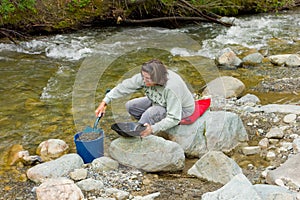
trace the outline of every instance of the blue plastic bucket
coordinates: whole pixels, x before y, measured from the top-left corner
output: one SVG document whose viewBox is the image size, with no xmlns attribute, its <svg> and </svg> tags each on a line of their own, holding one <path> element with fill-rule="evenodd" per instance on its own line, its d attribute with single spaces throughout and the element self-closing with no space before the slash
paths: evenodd
<svg viewBox="0 0 300 200">
<path fill-rule="evenodd" d="M 85 130 L 83 132 L 79 132 L 74 135 L 74 140 L 76 147 L 77 152 L 81 157 L 83 159 L 84 163 L 89 163 L 93 161 L 96 158 L 102 157 L 104 154 L 104 131 L 101 129 L 97 129 L 95 132 L 99 133 L 99 137 L 97 139 L 86 141 L 80 140 L 78 139 L 83 133 L 88 134 L 89 131 Z"/>
</svg>

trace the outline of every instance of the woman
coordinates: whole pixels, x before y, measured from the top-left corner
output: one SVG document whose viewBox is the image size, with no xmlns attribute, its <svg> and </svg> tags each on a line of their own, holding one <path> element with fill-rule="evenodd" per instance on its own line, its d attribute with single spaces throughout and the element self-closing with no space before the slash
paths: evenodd
<svg viewBox="0 0 300 200">
<path fill-rule="evenodd" d="M 185 83 L 179 75 L 172 71 L 167 69 L 161 61 L 155 59 L 142 64 L 141 73 L 137 74 L 130 78 L 125 80 L 112 89 L 105 97 L 98 107 L 95 112 L 97 117 L 100 113 L 105 113 L 106 106 L 111 100 L 119 98 L 125 95 L 133 93 L 144 88 L 146 96 L 144 97 L 133 99 L 126 103 L 126 108 L 129 113 L 138 120 L 138 122 L 147 127 L 141 134 L 142 137 L 157 133 L 171 128 L 179 124 L 182 119 L 193 114 L 195 107 L 194 99 L 192 94 Z"/>
</svg>

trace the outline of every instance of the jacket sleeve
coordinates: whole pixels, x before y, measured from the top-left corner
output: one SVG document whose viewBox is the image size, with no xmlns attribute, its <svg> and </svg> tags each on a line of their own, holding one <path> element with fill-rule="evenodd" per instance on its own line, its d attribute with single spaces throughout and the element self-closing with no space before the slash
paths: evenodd
<svg viewBox="0 0 300 200">
<path fill-rule="evenodd" d="M 175 92 L 171 90 L 167 90 L 165 94 L 164 95 L 164 99 L 165 97 L 167 101 L 166 110 L 167 110 L 166 117 L 160 121 L 152 125 L 152 130 L 154 134 L 158 133 L 160 131 L 164 131 L 173 127 L 179 124 L 180 121 L 182 116 L 182 103 L 180 98 L 178 98 Z"/>
<path fill-rule="evenodd" d="M 141 74 L 139 73 L 128 79 L 126 79 L 120 83 L 115 87 L 108 93 L 106 95 L 103 100 L 105 102 L 108 104 L 109 103 L 114 99 L 117 99 L 129 94 L 133 93 L 142 88 L 144 84 L 142 78 Z"/>
</svg>

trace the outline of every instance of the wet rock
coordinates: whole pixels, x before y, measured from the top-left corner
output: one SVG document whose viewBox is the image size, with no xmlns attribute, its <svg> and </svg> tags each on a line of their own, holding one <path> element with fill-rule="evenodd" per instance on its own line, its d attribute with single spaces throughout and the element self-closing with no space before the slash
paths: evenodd
<svg viewBox="0 0 300 200">
<path fill-rule="evenodd" d="M 209 181 L 217 182 L 218 183 L 225 184 L 231 180 L 235 175 L 243 173 L 242 172 L 242 170 L 235 161 L 228 157 L 223 153 L 219 151 L 211 151 L 206 154 L 197 161 L 193 166 L 193 167 L 188 170 L 188 174 L 196 176 L 196 177 L 205 179 Z"/>
<path fill-rule="evenodd" d="M 250 54 L 246 56 L 242 59 L 243 63 L 243 65 L 257 66 L 255 65 L 262 63 L 264 57 L 259 53 L 258 52 L 256 53 Z"/>
<path fill-rule="evenodd" d="M 275 55 L 269 56 L 270 61 L 275 65 L 280 65 L 278 66 L 285 65 L 288 67 L 296 67 L 300 66 L 300 56 L 297 54 L 285 54 L 281 55 Z"/>
<path fill-rule="evenodd" d="M 63 140 L 57 139 L 50 139 L 48 140 L 43 142 L 39 144 L 39 145 L 36 152 L 37 152 L 38 155 L 40 155 L 43 161 L 47 161 L 55 159 L 67 153 L 69 149 L 69 147 Z"/>
<path fill-rule="evenodd" d="M 241 66 L 242 62 L 243 61 L 239 58 L 237 56 L 230 48 L 226 48 L 225 50 L 224 48 L 216 58 L 215 61 L 216 65 L 220 67 L 220 68 L 231 69 L 235 69 L 240 66 Z"/>
<path fill-rule="evenodd" d="M 288 58 L 291 54 L 285 54 L 283 55 L 275 55 L 269 56 L 269 58 L 272 64 L 280 66 L 285 64 Z"/>
<path fill-rule="evenodd" d="M 40 164 L 37 165 L 29 169 L 28 168 L 27 174 L 28 178 L 33 181 L 37 183 L 42 182 L 49 178 L 56 178 L 69 175 L 69 173 L 75 169 L 79 169 L 84 164 L 82 158 L 77 154 L 67 154 L 55 160 L 54 160 Z"/>
<path fill-rule="evenodd" d="M 20 152 L 24 151 L 23 146 L 18 144 L 14 144 L 16 145 L 12 145 L 9 149 L 7 155 L 5 157 L 7 160 L 7 164 L 11 165 L 15 165 L 16 163 L 20 161 L 20 157 L 19 152 Z"/>
<path fill-rule="evenodd" d="M 69 199 L 76 200 L 83 200 L 84 198 L 83 194 L 79 188 L 72 180 L 65 178 L 62 177 L 54 179 L 49 179 L 43 183 L 36 189 L 37 199 L 40 200 L 71 200 Z"/>
<path fill-rule="evenodd" d="M 262 149 L 258 146 L 251 146 L 247 147 L 243 147 L 242 150 L 243 154 L 246 155 L 250 155 L 259 154 L 261 150 Z"/>
<path fill-rule="evenodd" d="M 221 16 L 220 21 L 225 23 L 234 24 L 234 21 L 237 19 L 234 17 L 222 17 Z"/>
<path fill-rule="evenodd" d="M 142 139 L 138 137 L 128 138 L 121 137 L 113 141 L 109 147 L 109 151 L 112 158 L 116 160 L 121 164 L 128 166 L 132 166 L 146 171 L 147 172 L 170 171 L 175 171 L 182 170 L 184 166 L 185 157 L 184 152 L 180 145 L 174 142 L 166 140 L 160 137 L 151 135 Z"/>
<path fill-rule="evenodd" d="M 204 96 L 212 96 L 212 97 L 217 96 L 224 97 L 225 99 L 227 98 L 236 97 L 240 97 L 244 90 L 245 90 L 245 86 L 243 82 L 242 83 L 239 79 L 229 76 L 222 76 L 208 83 L 202 94 Z"/>
<path fill-rule="evenodd" d="M 287 67 L 299 67 L 300 65 L 300 56 L 296 54 L 291 54 L 293 55 L 290 55 L 287 59 L 285 63 Z"/>
</svg>

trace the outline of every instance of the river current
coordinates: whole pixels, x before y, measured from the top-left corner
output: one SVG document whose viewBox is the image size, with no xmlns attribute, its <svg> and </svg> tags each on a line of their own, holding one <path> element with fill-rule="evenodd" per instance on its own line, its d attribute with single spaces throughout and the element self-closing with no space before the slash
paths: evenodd
<svg viewBox="0 0 300 200">
<path fill-rule="evenodd" d="M 34 156 L 37 147 L 41 142 L 51 138 L 64 139 L 70 146 L 70 150 L 74 151 L 73 135 L 85 126 L 92 125 L 94 121 L 94 110 L 107 89 L 111 88 L 120 81 L 138 71 L 141 64 L 146 61 L 153 58 L 159 58 L 168 66 L 181 74 L 195 92 L 199 91 L 209 81 L 222 74 L 236 75 L 245 81 L 248 89 L 263 80 L 263 75 L 253 76 L 251 69 L 244 69 L 237 71 L 224 72 L 217 69 L 212 61 L 223 48 L 230 47 L 241 52 L 245 49 L 253 48 L 273 54 L 294 53 L 299 52 L 300 28 L 300 14 L 299 9 L 293 11 L 271 14 L 244 16 L 232 19 L 235 25 L 229 28 L 216 24 L 208 23 L 188 25 L 175 29 L 168 29 L 156 27 L 117 27 L 97 28 L 79 31 L 75 33 L 36 37 L 28 41 L 21 42 L 17 45 L 7 42 L 0 43 L 0 100 L 1 104 L 0 113 L 0 175 L 4 180 L 9 178 L 9 155 L 14 145 L 21 145 Z M 116 137 L 109 126 L 115 121 L 130 120 L 121 105 L 123 102 L 113 104 L 104 118 L 100 120 L 100 125 L 109 137 L 106 142 Z M 277 95 L 260 94 L 266 100 L 262 103 L 271 103 L 278 102 Z M 299 95 L 291 101 L 285 100 L 279 102 L 299 104 Z M 284 46 L 271 43 L 275 40 L 284 41 Z M 13 178 L 19 179 L 18 174 Z M 294 46 L 298 40 L 298 46 Z"/>
</svg>

